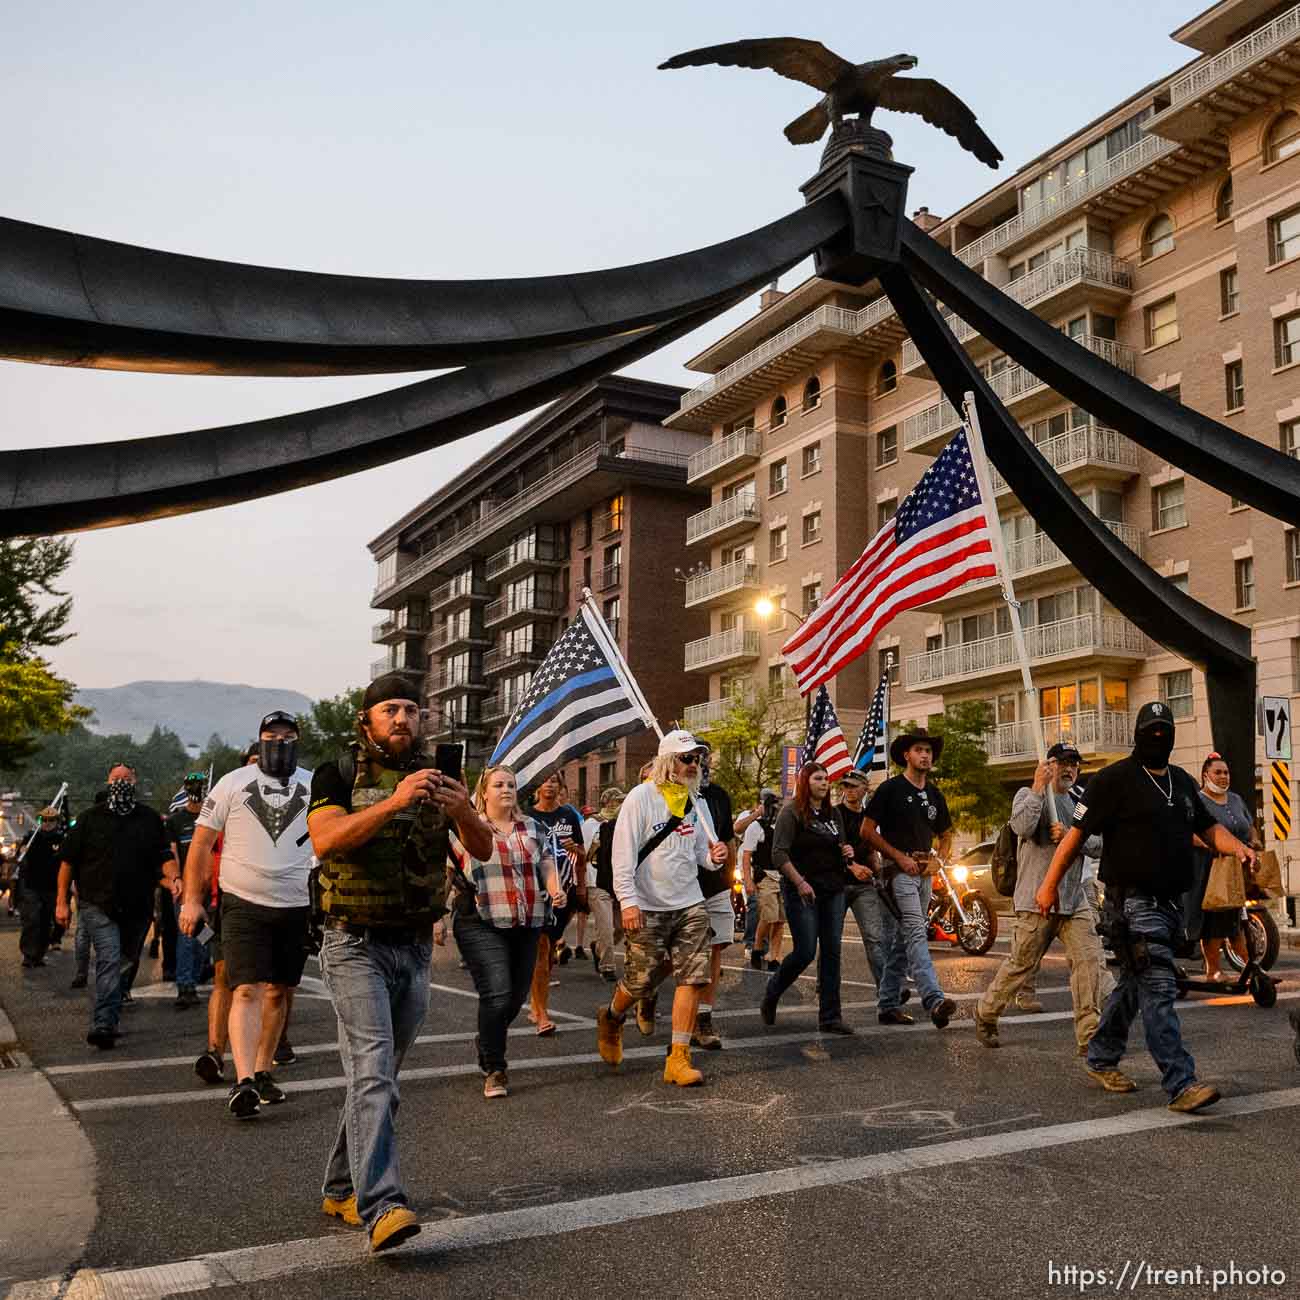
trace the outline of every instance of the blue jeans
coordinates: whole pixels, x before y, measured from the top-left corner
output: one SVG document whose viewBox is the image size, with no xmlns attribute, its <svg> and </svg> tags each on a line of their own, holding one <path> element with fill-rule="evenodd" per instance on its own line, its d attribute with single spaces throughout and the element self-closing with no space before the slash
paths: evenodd
<svg viewBox="0 0 1300 1300">
<path fill-rule="evenodd" d="M 195 938 L 178 931 L 176 954 L 176 983 L 178 990 L 185 988 L 194 989 L 200 982 L 205 967 L 207 953 L 204 945 Z M 173 901 L 174 912 L 178 922 L 181 904 Z"/>
<path fill-rule="evenodd" d="M 82 923 L 80 902 L 78 903 L 77 914 L 77 921 L 74 942 L 75 977 L 81 980 L 88 980 L 91 946 L 89 926 Z"/>
<path fill-rule="evenodd" d="M 322 1194 L 342 1200 L 356 1192 L 358 1215 L 369 1229 L 388 1208 L 410 1206 L 401 1184 L 394 1123 L 400 1102 L 397 1077 L 403 1058 L 419 1031 L 429 1007 L 432 943 L 398 944 L 333 930 L 325 930 L 320 957 L 322 976 L 338 1016 L 340 1053 L 348 1084 L 335 1142 L 327 1164 Z"/>
<path fill-rule="evenodd" d="M 92 904 L 81 902 L 78 909 L 78 947 L 84 933 L 88 953 L 93 946 L 95 979 L 91 1016 L 91 1030 L 111 1030 L 117 1027 L 120 1017 L 122 1001 L 121 967 L 122 963 L 122 932 L 117 922 L 101 909 Z"/>
<path fill-rule="evenodd" d="M 756 893 L 745 895 L 746 914 L 744 937 L 744 946 L 753 949 L 758 921 L 758 898 Z"/>
<path fill-rule="evenodd" d="M 882 909 L 883 976 L 878 989 L 878 1013 L 893 1010 L 900 1006 L 904 980 L 909 971 L 918 989 L 923 1007 L 928 1010 L 944 999 L 928 948 L 926 916 L 931 896 L 931 876 L 913 876 L 900 871 L 894 875 L 889 886 L 901 914 L 901 924 L 887 907 Z"/>
<path fill-rule="evenodd" d="M 497 928 L 487 924 L 476 914 L 467 916 L 457 913 L 453 923 L 454 937 L 468 967 L 478 995 L 478 1059 L 484 1074 L 506 1069 L 507 1030 L 529 995 L 541 930 L 527 927 Z"/>
<path fill-rule="evenodd" d="M 841 1020 L 841 946 L 845 912 L 845 896 L 843 892 L 817 894 L 810 903 L 803 900 L 794 886 L 783 878 L 781 885 L 788 926 L 794 947 L 768 981 L 766 999 L 774 1004 L 813 960 L 815 954 L 818 958 L 819 1025 Z"/>
<path fill-rule="evenodd" d="M 876 890 L 872 885 L 857 883 L 847 887 L 845 894 L 848 911 L 852 912 L 860 933 L 866 955 L 878 993 L 882 982 L 884 965 L 882 907 Z"/>
<path fill-rule="evenodd" d="M 1196 1081 L 1195 1062 L 1182 1043 L 1180 1021 L 1175 1011 L 1176 981 L 1172 967 L 1173 944 L 1182 927 L 1180 912 L 1175 904 L 1143 895 L 1132 895 L 1123 900 L 1123 914 L 1132 935 L 1146 941 L 1151 963 L 1144 971 L 1125 970 L 1102 1011 L 1100 1022 L 1088 1046 L 1087 1063 L 1091 1070 L 1115 1069 L 1125 1052 L 1130 1028 L 1140 1009 L 1148 1050 L 1161 1070 L 1163 1087 L 1171 1099 Z"/>
</svg>

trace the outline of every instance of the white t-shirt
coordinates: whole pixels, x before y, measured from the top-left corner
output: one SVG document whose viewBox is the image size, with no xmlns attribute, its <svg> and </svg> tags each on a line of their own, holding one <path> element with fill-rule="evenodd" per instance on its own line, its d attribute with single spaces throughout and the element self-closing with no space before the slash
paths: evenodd
<svg viewBox="0 0 1300 1300">
<path fill-rule="evenodd" d="M 598 818 L 589 816 L 583 823 L 581 828 L 582 844 L 587 857 L 586 875 L 588 888 L 595 888 L 597 883 L 597 870 L 595 856 L 591 850 L 603 822 Z"/>
<path fill-rule="evenodd" d="M 305 907 L 309 903 L 308 880 L 313 854 L 306 823 L 312 773 L 300 767 L 286 783 L 265 776 L 255 764 L 230 771 L 213 786 L 195 823 L 223 834 L 220 873 L 221 888 L 248 902 L 274 908 Z"/>
<path fill-rule="evenodd" d="M 742 842 L 742 851 L 748 851 L 752 853 L 763 841 L 765 837 L 765 832 L 759 820 L 755 819 L 745 830 Z"/>
</svg>

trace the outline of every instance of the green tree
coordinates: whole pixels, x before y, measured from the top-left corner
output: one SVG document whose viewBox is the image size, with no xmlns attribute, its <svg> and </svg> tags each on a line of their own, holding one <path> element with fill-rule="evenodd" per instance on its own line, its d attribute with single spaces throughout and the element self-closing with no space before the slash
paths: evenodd
<svg viewBox="0 0 1300 1300">
<path fill-rule="evenodd" d="M 985 836 L 1010 816 L 1011 797 L 1001 780 L 989 767 L 983 739 L 993 725 L 991 711 L 987 702 L 972 700 L 948 705 L 942 715 L 933 715 L 928 721 L 928 731 L 944 738 L 943 754 L 935 769 L 936 781 L 945 798 L 957 829 Z"/>
<path fill-rule="evenodd" d="M 298 715 L 299 737 L 299 761 L 304 767 L 312 768 L 341 754 L 356 736 L 357 714 L 361 706 L 363 687 L 355 687 L 331 698 L 320 700 L 314 703 L 310 713 Z"/>
<path fill-rule="evenodd" d="M 754 806 L 762 786 L 779 786 L 783 747 L 800 739 L 804 722 L 804 706 L 802 698 L 759 690 L 752 696 L 737 696 L 719 722 L 697 733 L 713 750 L 711 777 L 730 794 L 736 809 Z"/>
</svg>

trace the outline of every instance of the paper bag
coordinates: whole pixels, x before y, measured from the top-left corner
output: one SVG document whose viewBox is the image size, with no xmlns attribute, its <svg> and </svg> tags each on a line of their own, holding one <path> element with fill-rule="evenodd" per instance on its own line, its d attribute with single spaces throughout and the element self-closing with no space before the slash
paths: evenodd
<svg viewBox="0 0 1300 1300">
<path fill-rule="evenodd" d="M 1213 858 L 1201 906 L 1204 911 L 1229 911 L 1242 908 L 1246 901 L 1244 881 L 1244 869 L 1240 861 L 1233 855 L 1223 855 Z"/>
<path fill-rule="evenodd" d="M 1282 898 L 1284 894 L 1280 865 L 1275 850 L 1268 850 L 1258 854 L 1256 871 L 1253 882 L 1255 888 L 1264 898 L 1277 899 Z"/>
</svg>

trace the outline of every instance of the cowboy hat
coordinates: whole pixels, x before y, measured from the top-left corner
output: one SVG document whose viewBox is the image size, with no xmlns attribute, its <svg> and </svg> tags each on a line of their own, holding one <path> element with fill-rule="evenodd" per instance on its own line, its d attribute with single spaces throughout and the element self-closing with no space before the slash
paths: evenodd
<svg viewBox="0 0 1300 1300">
<path fill-rule="evenodd" d="M 906 766 L 906 752 L 914 743 L 925 742 L 931 745 L 934 762 L 938 762 L 943 748 L 943 736 L 931 736 L 923 728 L 916 732 L 911 732 L 900 735 L 893 740 L 890 746 L 890 758 L 897 766 Z"/>
</svg>

